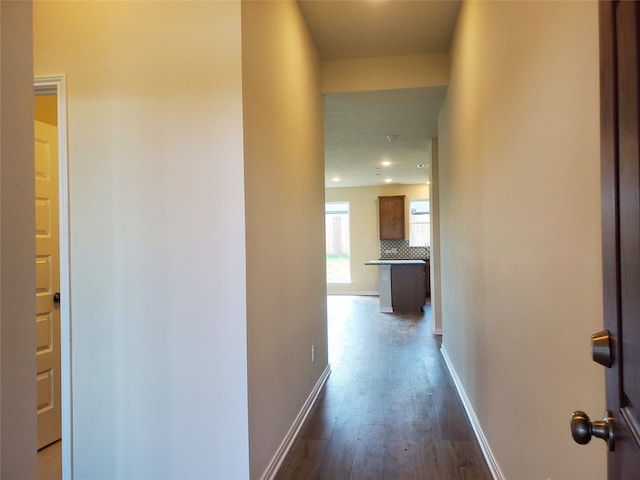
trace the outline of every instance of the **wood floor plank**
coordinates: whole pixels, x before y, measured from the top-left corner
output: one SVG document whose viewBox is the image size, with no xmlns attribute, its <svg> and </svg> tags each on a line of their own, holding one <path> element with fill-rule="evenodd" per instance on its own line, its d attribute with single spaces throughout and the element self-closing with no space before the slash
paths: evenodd
<svg viewBox="0 0 640 480">
<path fill-rule="evenodd" d="M 477 453 L 470 442 L 448 441 L 445 440 L 437 445 L 437 470 L 442 477 L 448 479 L 473 480 L 483 480 L 491 477 L 489 470 L 485 463 L 479 458 Z"/>
<path fill-rule="evenodd" d="M 419 418 L 426 420 L 433 421 L 435 414 L 433 407 L 433 401 L 430 394 L 417 393 L 413 391 L 396 390 L 390 393 L 388 413 L 387 414 L 387 423 L 393 423 L 407 419 L 412 419 Z"/>
<path fill-rule="evenodd" d="M 367 397 L 366 403 L 362 413 L 363 415 L 363 423 L 379 425 L 385 425 L 387 421 L 390 404 L 390 396 L 388 392 L 388 386 L 387 389 L 383 391 L 379 390 L 373 390 Z"/>
<path fill-rule="evenodd" d="M 368 400 L 368 393 L 364 389 L 359 388 L 348 389 L 347 394 L 340 413 L 341 416 L 357 416 L 362 415 Z"/>
<path fill-rule="evenodd" d="M 425 456 L 431 458 L 436 456 L 436 446 L 440 440 L 439 430 L 432 418 L 425 417 L 397 419 L 387 426 L 387 448 L 384 466 L 384 478 L 414 478 L 418 479 L 431 478 L 426 470 L 420 466 L 425 463 L 420 459 Z"/>
<path fill-rule="evenodd" d="M 429 306 L 425 311 L 399 314 L 379 313 L 377 297 L 329 296 L 328 304 L 329 357 L 332 371 L 315 409 L 303 428 L 301 437 L 286 457 L 277 480 L 298 480 L 325 479 L 336 480 L 491 480 L 491 475 L 481 452 L 440 352 L 441 338 L 432 334 Z"/>
<path fill-rule="evenodd" d="M 302 439 L 283 472 L 276 475 L 276 480 L 287 480 L 310 479 L 314 477 L 316 473 L 328 444 L 328 440 Z"/>
<path fill-rule="evenodd" d="M 351 471 L 350 480 L 369 480 L 379 478 L 383 478 L 384 457 L 386 436 L 386 426 L 383 424 L 365 424 L 361 425 Z"/>
<path fill-rule="evenodd" d="M 430 386 L 435 387 L 453 387 L 453 383 L 440 353 L 438 357 L 432 357 L 428 356 L 423 358 Z"/>
<path fill-rule="evenodd" d="M 437 387 L 432 389 L 435 412 L 441 431 L 443 440 L 465 441 L 469 442 L 474 440 L 472 430 L 461 403 L 457 396 L 457 393 L 453 387 Z"/>
<path fill-rule="evenodd" d="M 315 478 L 322 480 L 348 480 L 351 475 L 352 465 L 354 460 L 357 443 L 362 417 L 357 415 L 340 415 L 333 430 L 330 440 Z"/>
<path fill-rule="evenodd" d="M 318 400 L 314 411 L 303 430 L 303 438 L 308 439 L 330 439 L 335 423 L 342 408 L 347 389 L 343 387 L 326 386 L 322 395 Z"/>
</svg>

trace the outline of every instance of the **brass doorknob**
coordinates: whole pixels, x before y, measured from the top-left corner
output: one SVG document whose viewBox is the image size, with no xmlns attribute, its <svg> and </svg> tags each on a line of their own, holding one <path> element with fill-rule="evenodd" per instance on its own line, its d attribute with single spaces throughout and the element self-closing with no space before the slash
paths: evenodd
<svg viewBox="0 0 640 480">
<path fill-rule="evenodd" d="M 613 451 L 614 445 L 614 433 L 613 418 L 610 411 L 606 411 L 603 420 L 591 422 L 587 414 L 581 411 L 574 411 L 571 417 L 571 431 L 574 441 L 579 444 L 588 444 L 593 435 L 606 441 L 609 451 Z"/>
</svg>

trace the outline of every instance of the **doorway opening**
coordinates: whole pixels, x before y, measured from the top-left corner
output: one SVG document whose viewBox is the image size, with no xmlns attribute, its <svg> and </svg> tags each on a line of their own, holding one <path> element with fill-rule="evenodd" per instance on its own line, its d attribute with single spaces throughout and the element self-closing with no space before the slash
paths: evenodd
<svg viewBox="0 0 640 480">
<path fill-rule="evenodd" d="M 34 178 L 37 183 L 42 180 L 55 184 L 57 192 L 55 201 L 45 198 L 48 194 L 37 193 L 35 198 L 37 215 L 36 242 L 38 250 L 49 233 L 49 225 L 57 224 L 57 240 L 54 246 L 46 246 L 59 259 L 51 260 L 41 252 L 36 252 L 36 269 L 41 270 L 43 281 L 39 288 L 43 300 L 48 296 L 55 305 L 51 312 L 39 316 L 37 325 L 40 353 L 50 350 L 57 344 L 59 359 L 54 360 L 53 367 L 44 367 L 38 379 L 38 407 L 45 414 L 59 407 L 59 419 L 47 423 L 59 423 L 59 435 L 62 439 L 60 466 L 62 478 L 72 478 L 71 391 L 71 350 L 69 245 L 67 136 L 66 97 L 66 84 L 64 75 L 34 78 L 34 92 L 39 104 L 46 105 L 37 115 L 42 118 L 38 119 L 34 110 L 34 121 L 42 125 L 36 126 L 37 132 L 55 122 L 52 141 L 36 142 L 36 151 L 44 155 L 34 159 Z M 51 433 L 42 436 L 39 432 L 38 449 L 55 440 Z M 48 154 L 57 157 L 57 166 L 50 167 Z M 51 321 L 52 312 L 59 316 L 59 320 Z M 59 268 L 50 268 L 53 263 L 58 263 Z M 46 108 L 47 104 L 53 104 L 53 108 Z"/>
</svg>

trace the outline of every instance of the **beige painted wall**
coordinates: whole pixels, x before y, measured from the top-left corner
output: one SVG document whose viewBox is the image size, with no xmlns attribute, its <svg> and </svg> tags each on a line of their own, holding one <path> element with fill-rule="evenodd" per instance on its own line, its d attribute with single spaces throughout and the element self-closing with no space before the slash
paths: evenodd
<svg viewBox="0 0 640 480">
<path fill-rule="evenodd" d="M 449 60 L 447 54 L 418 54 L 412 55 L 325 60 L 322 63 L 322 93 L 350 92 L 425 87 L 440 86 L 446 86 L 448 82 L 449 70 Z"/>
<path fill-rule="evenodd" d="M 34 60 L 36 76 L 67 73 L 70 228 L 74 478 L 249 478 L 247 398 L 245 238 L 241 55 L 241 7 L 239 2 L 34 2 Z"/>
<path fill-rule="evenodd" d="M 243 81 L 247 251 L 247 293 L 249 385 L 249 415 L 251 478 L 259 478 L 287 433 L 328 363 L 326 321 L 326 292 L 324 271 L 324 172 L 322 99 L 320 91 L 320 61 L 296 2 L 242 2 Z M 315 345 L 316 361 L 311 363 L 311 345 Z"/>
<path fill-rule="evenodd" d="M 596 2 L 465 2 L 462 7 L 451 53 L 452 70 L 448 98 L 440 118 L 440 196 L 442 272 L 442 315 L 444 347 L 463 385 L 505 479 L 606 479 L 606 447 L 600 440 L 581 447 L 574 443 L 569 432 L 569 416 L 574 409 L 583 409 L 598 418 L 605 407 L 603 368 L 590 361 L 590 335 L 602 328 L 601 243 L 599 173 L 598 28 Z"/>
<path fill-rule="evenodd" d="M 326 188 L 325 193 L 325 202 L 350 202 L 350 229 L 352 282 L 348 284 L 328 284 L 327 289 L 329 294 L 378 294 L 378 267 L 363 265 L 366 261 L 379 259 L 380 255 L 379 224 L 378 215 L 378 196 L 405 195 L 405 227 L 407 238 L 409 229 L 409 200 L 429 199 L 429 185 L 385 185 L 369 187 L 339 188 Z"/>
<path fill-rule="evenodd" d="M 34 218 L 33 121 L 32 7 L 30 2 L 0 2 L 0 69 L 2 73 L 0 89 L 0 346 L 0 479 L 35 479 L 36 445 L 35 323 L 35 256 Z"/>
</svg>

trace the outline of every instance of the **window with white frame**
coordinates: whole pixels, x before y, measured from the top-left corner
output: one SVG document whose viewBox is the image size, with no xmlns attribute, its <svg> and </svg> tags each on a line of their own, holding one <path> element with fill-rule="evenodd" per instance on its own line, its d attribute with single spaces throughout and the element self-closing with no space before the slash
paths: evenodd
<svg viewBox="0 0 640 480">
<path fill-rule="evenodd" d="M 327 283 L 351 283 L 350 255 L 350 241 L 349 202 L 329 202 L 325 206 L 326 259 L 327 273 Z"/>
<path fill-rule="evenodd" d="M 409 245 L 415 247 L 425 247 L 430 246 L 430 204 L 429 200 L 423 199 L 418 200 L 411 200 L 410 203 L 409 230 Z"/>
</svg>

